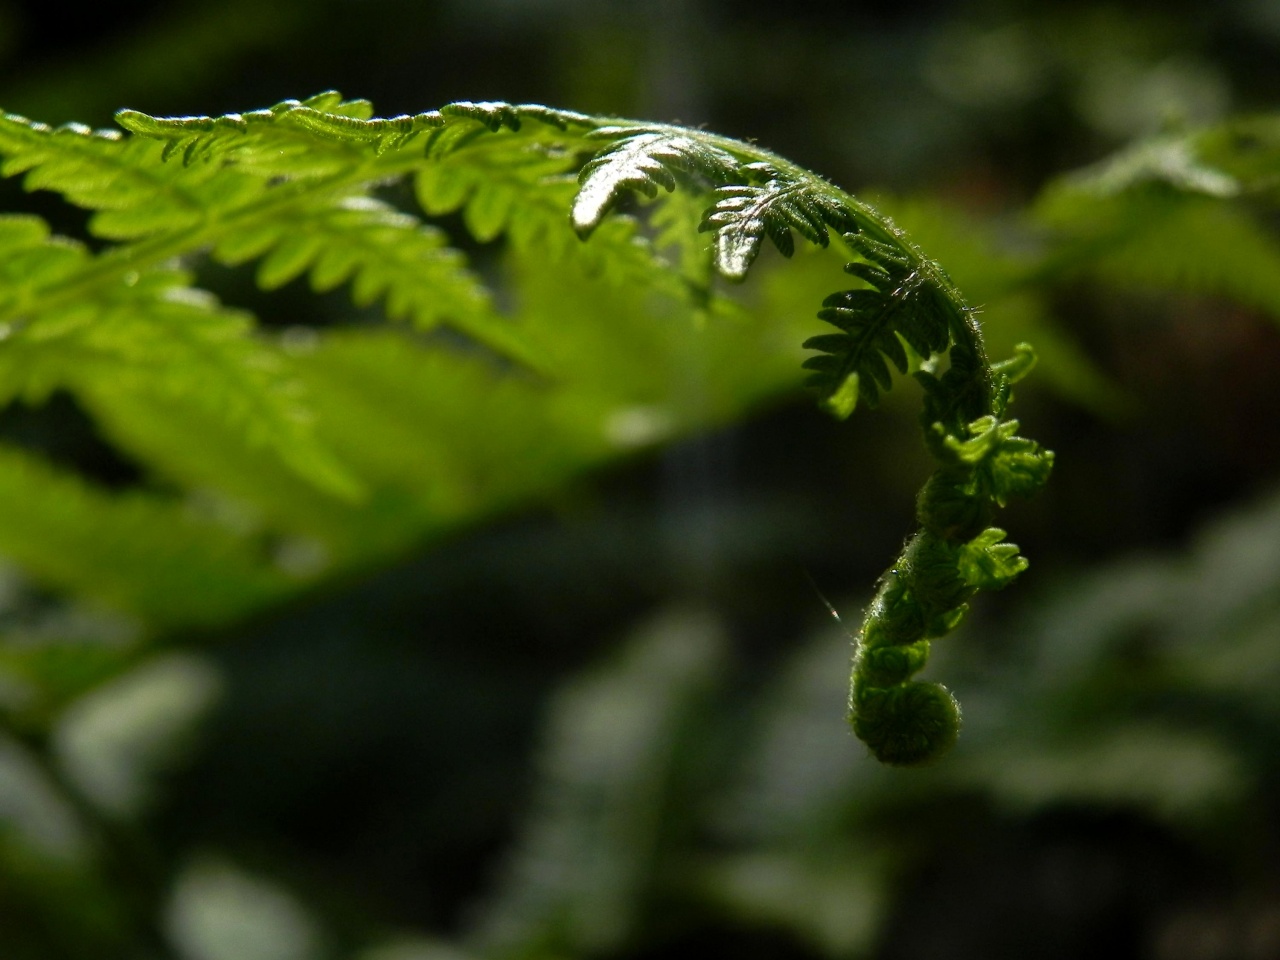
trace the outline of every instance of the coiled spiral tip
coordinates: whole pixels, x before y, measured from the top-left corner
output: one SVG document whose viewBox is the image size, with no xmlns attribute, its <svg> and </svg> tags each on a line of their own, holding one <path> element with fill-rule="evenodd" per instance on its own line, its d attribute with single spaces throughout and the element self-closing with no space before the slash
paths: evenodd
<svg viewBox="0 0 1280 960">
<path fill-rule="evenodd" d="M 887 764 L 905 766 L 923 764 L 939 758 L 954 745 L 958 737 L 961 721 L 959 704 L 946 688 L 937 683 L 912 681 L 889 688 L 865 688 L 856 692 L 854 701 L 851 705 L 850 722 L 854 732 L 870 749 L 878 760 Z"/>
</svg>

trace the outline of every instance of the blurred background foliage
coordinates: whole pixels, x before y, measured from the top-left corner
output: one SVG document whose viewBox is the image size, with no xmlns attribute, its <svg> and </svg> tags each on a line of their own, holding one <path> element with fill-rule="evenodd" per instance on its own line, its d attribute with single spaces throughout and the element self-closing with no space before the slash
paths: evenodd
<svg viewBox="0 0 1280 960">
<path fill-rule="evenodd" d="M 1280 4 L 937 2 L 909 6 L 662 0 L 647 4 L 569 0 L 230 0 L 96 5 L 0 3 L 0 105 L 38 120 L 106 125 L 122 105 L 160 115 L 246 110 L 333 87 L 372 99 L 382 116 L 486 97 L 690 123 L 758 141 L 883 204 L 982 308 L 995 355 L 1030 338 L 1045 362 L 1019 390 L 1019 417 L 1059 458 L 1049 490 L 1006 518 L 1034 567 L 1009 595 L 985 599 L 931 668 L 965 704 L 963 740 L 946 760 L 921 772 L 879 769 L 842 725 L 850 639 L 828 618 L 805 573 L 852 615 L 910 527 L 913 492 L 925 475 L 912 386 L 842 425 L 824 419 L 798 389 L 797 346 L 834 274 L 830 259 L 773 263 L 742 290 L 740 316 L 650 316 L 652 299 L 575 285 L 637 340 L 580 330 L 581 356 L 562 357 L 585 391 L 548 413 L 513 385 L 455 359 L 406 360 L 372 313 L 294 283 L 268 296 L 238 272 L 190 264 L 227 303 L 253 308 L 293 354 L 339 453 L 382 491 L 365 512 L 318 500 L 283 472 L 256 476 L 261 503 L 237 497 L 235 447 L 201 439 L 159 476 L 144 466 L 164 416 L 62 394 L 0 410 L 0 439 L 47 464 L 9 474 L 5 525 L 49 509 L 79 531 L 50 555 L 102 537 L 107 586 L 36 553 L 0 568 L 0 955 L 12 959 L 387 960 L 682 956 L 918 958 L 1128 956 L 1164 960 L 1280 957 L 1280 276 L 1274 187 L 1237 203 L 1185 188 L 1159 136 L 1280 105 Z M 535 323 L 556 324 L 565 290 L 547 286 L 547 266 L 526 260 L 509 283 Z M 78 234 L 84 215 L 8 180 L 3 201 Z M 568 427 L 604 395 L 628 402 L 594 446 Z M 1109 199 L 1138 168 L 1170 189 Z M 483 271 L 503 255 L 492 243 L 470 250 Z M 273 558 L 269 566 L 244 561 L 228 537 Z M 201 536 L 172 541 L 193 515 L 208 521 Z M 1067 179 L 1140 141 L 1139 154 Z M 591 380 L 606 355 L 623 382 Z"/>
</svg>

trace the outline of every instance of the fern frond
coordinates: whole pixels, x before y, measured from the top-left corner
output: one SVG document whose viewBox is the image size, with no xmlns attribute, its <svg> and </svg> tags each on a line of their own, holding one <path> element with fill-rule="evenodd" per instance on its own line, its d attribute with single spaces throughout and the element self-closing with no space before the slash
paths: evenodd
<svg viewBox="0 0 1280 960">
<path fill-rule="evenodd" d="M 117 123 L 138 136 L 164 142 L 163 159 L 181 154 L 184 165 L 213 162 L 233 164 L 257 175 L 321 176 L 350 163 L 354 157 L 383 158 L 391 165 L 411 147 L 419 154 L 441 155 L 483 132 L 520 131 L 524 120 L 562 132 L 596 124 L 587 116 L 536 105 L 458 102 L 437 110 L 388 118 L 374 118 L 372 105 L 367 100 L 345 100 L 337 91 L 328 91 L 303 101 L 287 100 L 263 110 L 212 117 L 156 118 L 131 109 L 117 112 Z"/>
<path fill-rule="evenodd" d="M 257 177 L 282 176 L 299 177 L 328 175 L 349 165 L 362 148 L 378 149 L 383 137 L 412 135 L 439 122 L 439 114 L 371 123 L 372 105 L 366 100 L 345 101 L 336 91 L 328 91 L 304 101 L 287 100 L 266 109 L 215 117 L 203 116 L 159 118 L 126 108 L 115 113 L 117 123 L 135 136 L 162 143 L 161 159 L 167 161 L 180 154 L 183 167 L 217 167 L 228 163 Z"/>
<path fill-rule="evenodd" d="M 530 221 L 543 229 L 550 219 L 548 208 L 555 207 L 558 222 L 564 220 L 564 207 L 555 202 L 567 193 L 562 188 L 558 199 L 553 184 L 575 164 L 573 155 L 561 150 L 514 147 L 508 138 L 490 137 L 464 145 L 457 144 L 418 171 L 414 180 L 418 199 L 426 213 L 438 215 L 461 210 L 469 232 L 483 242 L 494 240 L 511 227 L 523 231 L 519 239 L 527 242 L 533 238 Z M 539 199 L 548 187 L 553 191 L 550 197 Z"/>
<path fill-rule="evenodd" d="M 273 354 L 253 337 L 250 316 L 223 308 L 209 294 L 190 288 L 191 275 L 180 271 L 153 271 L 128 277 L 93 299 L 39 307 L 39 292 L 93 269 L 100 260 L 76 243 L 49 236 L 46 224 L 34 217 L 0 217 L 0 312 L 12 317 L 0 355 L 0 398 L 24 397 L 37 402 L 59 386 L 76 391 L 107 382 L 113 389 L 142 391 L 157 402 L 199 404 L 245 433 L 251 443 L 274 451 L 290 467 L 335 495 L 352 496 L 357 492 L 354 482 L 314 438 L 298 399 L 296 385 L 283 376 Z"/>
<path fill-rule="evenodd" d="M 247 232 L 228 234 L 213 247 L 212 258 L 232 266 L 261 256 L 256 278 L 261 288 L 272 290 L 308 272 L 313 290 L 324 292 L 350 282 L 355 305 L 366 307 L 385 297 L 387 317 L 412 320 L 420 329 L 428 329 L 445 320 L 471 334 L 482 324 L 493 325 L 501 322 L 494 313 L 488 291 L 466 267 L 462 253 L 448 246 L 445 233 L 370 197 L 346 197 L 327 205 L 294 209 Z"/>
<path fill-rule="evenodd" d="M 828 296 L 819 315 L 841 331 L 805 342 L 822 354 L 805 361 L 829 411 L 847 417 L 858 401 L 874 406 L 897 372 L 920 366 L 927 444 L 942 464 L 919 503 L 920 529 L 884 580 L 863 624 L 851 684 L 851 722 L 876 754 L 890 763 L 920 762 L 947 748 L 958 730 L 958 707 L 944 688 L 909 679 L 926 661 L 929 641 L 955 628 L 975 590 L 1002 585 L 1026 564 L 988 521 L 995 506 L 1042 483 L 1052 460 L 1003 416 L 1016 366 L 991 366 L 972 312 L 946 274 L 875 209 L 766 149 L 702 131 L 495 102 L 460 102 L 411 116 L 375 118 L 370 104 L 329 92 L 250 113 L 164 119 L 124 110 L 117 117 L 128 138 L 70 126 L 57 131 L 11 116 L 0 121 L 2 169 L 95 212 L 90 230 L 112 242 L 98 255 L 51 237 L 37 220 L 0 221 L 0 259 L 13 282 L 0 292 L 0 389 L 36 393 L 63 385 L 79 392 L 121 438 L 131 436 L 121 418 L 149 401 L 173 403 L 173 415 L 150 418 L 173 438 L 188 424 L 213 424 L 229 457 L 254 440 L 319 488 L 354 497 L 357 486 L 310 432 L 281 355 L 253 336 L 251 321 L 195 290 L 171 261 L 203 251 L 232 265 L 260 258 L 258 284 L 271 289 L 306 273 L 317 290 L 349 283 L 358 304 L 384 299 L 387 313 L 425 327 L 447 322 L 519 361 L 570 375 L 571 386 L 540 395 L 529 382 L 510 380 L 505 397 L 481 376 L 462 377 L 468 411 L 441 404 L 433 382 L 416 402 L 411 371 L 401 371 L 381 396 L 381 377 L 395 364 L 421 365 L 401 348 L 313 352 L 292 364 L 311 384 L 331 441 L 369 489 L 370 504 L 329 523 L 313 494 L 291 498 L 283 482 L 270 510 L 343 552 L 340 562 L 403 546 L 415 535 L 484 504 L 505 503 L 629 442 L 611 434 L 611 417 L 639 400 L 654 405 L 665 435 L 691 429 L 698 421 L 670 404 L 669 385 L 655 386 L 652 370 L 670 366 L 674 343 L 650 309 L 658 304 L 685 318 L 712 306 L 711 271 L 741 281 L 767 238 L 785 255 L 794 253 L 796 233 L 819 247 L 835 243 L 860 258 L 845 268 L 860 285 Z M 466 230 L 481 243 L 507 237 L 512 258 L 579 259 L 627 280 L 629 306 L 654 322 L 620 323 L 562 345 L 563 295 L 529 314 L 518 337 L 439 231 L 371 199 L 373 189 L 412 176 L 419 203 L 430 216 L 458 211 Z M 190 482 L 207 476 L 189 442 L 152 454 Z M 680 208 L 635 218 L 617 212 L 635 194 L 658 203 L 681 185 Z M 749 351 L 709 336 L 707 354 L 733 371 Z M 420 450 L 413 482 L 429 492 L 403 488 L 404 447 Z M 716 242 L 673 241 L 673 230 L 699 224 Z M 657 255 L 645 229 L 678 254 L 674 268 Z M 604 292 L 583 283 L 586 309 L 599 309 Z M 726 410 L 743 385 L 726 374 Z M 521 479 L 504 469 L 517 449 L 523 460 Z M 488 410 L 484 444 L 476 441 L 478 410 Z M 421 422 L 431 422 L 438 449 L 423 441 Z M 253 485 L 232 468 L 224 486 Z M 386 411 L 413 406 L 411 423 Z M 543 336 L 545 353 L 526 347 Z"/>
<path fill-rule="evenodd" d="M 55 191 L 77 206 L 96 211 L 88 227 L 93 234 L 111 240 L 133 239 L 162 231 L 177 231 L 198 226 L 217 208 L 249 203 L 262 191 L 263 184 L 240 173 L 206 166 L 186 168 L 159 162 L 164 148 L 141 139 L 125 139 L 113 131 L 94 131 L 76 124 L 54 129 L 13 115 L 0 115 L 0 174 L 11 176 L 24 173 L 24 189 Z"/>
<path fill-rule="evenodd" d="M 428 159 L 415 171 L 414 184 L 418 202 L 429 215 L 441 215 L 460 211 L 470 233 L 481 241 L 491 241 L 505 235 L 516 248 L 549 250 L 559 259 L 578 261 L 588 272 L 616 278 L 619 282 L 652 285 L 656 280 L 672 293 L 680 289 L 679 277 L 665 266 L 633 219 L 612 216 L 594 231 L 591 244 L 582 245 L 567 215 L 578 189 L 573 172 L 581 161 L 580 153 L 561 144 L 549 143 L 542 132 L 529 137 L 506 130 L 490 134 L 487 128 L 473 122 L 469 129 L 450 124 Z M 447 140 L 442 138 L 459 129 L 464 131 Z"/>
<path fill-rule="evenodd" d="M 1031 497 L 1047 482 L 1054 458 L 1053 454 L 1042 450 L 1035 442 L 1016 435 L 1018 420 L 1001 421 L 998 417 L 989 415 L 969 424 L 967 439 L 943 434 L 941 430 L 935 430 L 955 463 L 975 468 L 982 481 L 985 495 L 998 506 L 1004 507 L 1012 497 Z"/>
<path fill-rule="evenodd" d="M 91 257 L 83 244 L 66 237 L 53 237 L 47 223 L 41 218 L 31 215 L 8 214 L 0 216 L 0 314 L 8 318 L 2 328 L 6 336 L 12 332 L 15 323 L 28 308 L 35 290 L 44 287 L 57 287 L 84 267 Z"/>
<path fill-rule="evenodd" d="M 391 317 L 411 316 L 418 325 L 429 326 L 444 320 L 518 361 L 535 366 L 537 361 L 508 325 L 497 318 L 480 283 L 463 269 L 461 254 L 445 249 L 442 233 L 375 205 L 360 195 L 373 178 L 357 153 L 339 157 L 346 169 L 325 166 L 319 178 L 311 160 L 300 169 L 290 160 L 284 161 L 294 180 L 278 180 L 285 151 L 265 150 L 262 143 L 223 150 L 221 163 L 158 162 L 167 148 L 149 140 L 99 136 L 77 129 L 62 134 L 10 118 L 1 132 L 15 130 L 26 138 L 0 138 L 0 151 L 15 168 L 30 169 L 27 185 L 61 189 L 74 203 L 103 209 L 91 220 L 89 229 L 112 240 L 151 240 L 147 246 L 119 250 L 114 262 L 123 276 L 175 252 L 212 244 L 218 258 L 233 263 L 272 250 L 259 273 L 266 287 L 276 286 L 309 267 L 318 289 L 335 285 L 338 277 L 354 276 L 354 300 L 364 306 L 385 295 Z M 160 131 L 181 132 L 194 125 L 215 140 L 200 143 L 208 160 L 225 139 L 249 136 L 225 119 L 187 118 L 168 124 L 158 121 Z M 295 103 L 270 115 L 270 119 L 309 116 L 315 108 Z M 108 255 L 85 270 L 96 282 L 113 260 Z M 299 144 L 314 143 L 314 135 L 283 124 Z M 368 125 L 374 122 L 336 114 L 333 121 Z M 136 116 L 128 117 L 135 127 L 156 132 Z M 265 154 L 273 159 L 265 168 L 250 159 Z M 266 119 L 245 129 L 278 127 Z M 350 102 L 337 105 L 361 114 Z"/>
<path fill-rule="evenodd" d="M 538 104 L 528 104 L 516 105 L 495 101 L 480 102 L 458 101 L 442 107 L 440 113 L 449 118 L 463 118 L 478 121 L 493 133 L 505 128 L 518 132 L 525 120 L 532 120 L 560 131 L 567 131 L 573 128 L 593 128 L 599 125 L 599 120 L 577 112 L 553 108 Z"/>
</svg>

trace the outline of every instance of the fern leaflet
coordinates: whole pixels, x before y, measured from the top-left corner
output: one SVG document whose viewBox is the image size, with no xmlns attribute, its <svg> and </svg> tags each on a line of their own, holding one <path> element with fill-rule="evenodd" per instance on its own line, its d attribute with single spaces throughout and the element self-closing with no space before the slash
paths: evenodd
<svg viewBox="0 0 1280 960">
<path fill-rule="evenodd" d="M 700 229 L 716 231 L 716 267 L 722 276 L 734 280 L 743 279 L 758 254 L 762 240 L 767 235 L 783 256 L 790 257 L 794 251 L 793 228 L 815 245 L 828 246 L 828 226 L 842 233 L 856 231 L 857 225 L 846 209 L 819 182 L 780 179 L 769 163 L 747 164 L 743 169 L 752 176 L 763 174 L 770 178 L 764 183 L 723 186 L 716 191 L 717 203 L 707 211 Z"/>
<path fill-rule="evenodd" d="M 160 401 L 199 404 L 244 430 L 252 443 L 275 450 L 286 463 L 331 493 L 353 497 L 358 486 L 315 440 L 297 398 L 295 385 L 282 376 L 273 357 L 253 336 L 250 316 L 221 308 L 210 295 L 191 287 L 189 273 L 161 270 L 124 275 L 117 284 L 102 289 L 97 299 L 40 305 L 40 294 L 94 269 L 101 262 L 80 245 L 50 236 L 44 223 L 33 217 L 0 217 L 0 250 L 4 251 L 4 296 L 0 301 L 0 313 L 11 318 L 5 325 L 5 349 L 0 352 L 0 398 L 20 396 L 37 402 L 59 386 L 76 391 L 105 381 L 122 390 L 143 390 Z"/>
<path fill-rule="evenodd" d="M 605 127 L 594 132 L 600 138 L 615 138 L 583 167 L 579 174 L 580 188 L 574 200 L 571 215 L 573 225 L 581 236 L 587 237 L 627 193 L 639 191 L 651 199 L 658 195 L 659 186 L 671 192 L 676 186 L 676 172 L 701 175 L 713 184 L 726 183 L 738 173 L 739 165 L 735 158 L 717 146 L 700 139 L 688 132 Z"/>
</svg>

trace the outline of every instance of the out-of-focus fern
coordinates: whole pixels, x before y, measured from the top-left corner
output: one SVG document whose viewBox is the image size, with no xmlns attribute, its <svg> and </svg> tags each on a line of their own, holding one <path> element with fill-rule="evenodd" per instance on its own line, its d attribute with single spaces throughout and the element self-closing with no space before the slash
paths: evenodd
<svg viewBox="0 0 1280 960">
<path fill-rule="evenodd" d="M 179 270 L 159 269 L 128 277 L 95 299 L 74 302 L 47 312 L 31 311 L 19 316 L 22 293 L 15 290 L 14 320 L 8 324 L 4 350 L 0 352 L 0 396 L 38 402 L 59 387 L 83 393 L 104 390 L 139 393 L 158 403 L 181 403 L 201 408 L 228 421 L 256 445 L 275 448 L 281 461 L 327 491 L 340 496 L 358 495 L 358 485 L 315 440 L 307 424 L 295 387 L 283 377 L 279 360 L 252 336 L 252 316 L 221 307 L 210 294 L 190 286 L 191 274 Z M 86 262 L 81 249 L 50 242 L 36 252 L 58 251 L 65 263 L 68 253 Z M 41 276 L 55 276 L 41 263 L 34 270 Z M 12 263 L 15 267 L 24 259 L 20 250 Z"/>
<path fill-rule="evenodd" d="M 715 306 L 709 272 L 742 281 L 767 237 L 785 257 L 795 253 L 795 236 L 848 251 L 854 287 L 829 296 L 819 316 L 841 332 L 808 339 L 810 382 L 839 417 L 876 402 L 898 373 L 916 371 L 926 388 L 925 439 L 942 466 L 920 501 L 921 532 L 887 576 L 860 636 L 850 706 L 855 729 L 882 759 L 908 764 L 935 755 L 955 737 L 959 713 L 946 690 L 910 680 L 926 659 L 928 640 L 953 628 L 975 589 L 1000 586 L 1026 566 L 987 519 L 1012 493 L 1028 494 L 1045 478 L 1052 457 L 1011 434 L 1017 423 L 1004 418 L 1010 385 L 1030 362 L 990 365 L 973 314 L 945 273 L 874 209 L 788 161 L 753 145 L 695 130 L 502 103 L 459 103 L 411 116 L 375 119 L 371 105 L 330 92 L 246 114 L 163 119 L 124 109 L 116 117 L 128 135 L 71 125 L 55 129 L 11 115 L 0 120 L 2 171 L 92 212 L 87 230 L 106 245 L 96 252 L 51 238 L 39 220 L 11 219 L 6 230 L 13 281 L 0 315 L 10 335 L 0 370 L 0 388 L 30 398 L 60 387 L 76 394 L 116 436 L 146 453 L 161 471 L 273 506 L 292 531 L 257 520 L 262 534 L 298 533 L 344 555 L 338 561 L 370 560 L 443 517 L 515 500 L 538 483 L 537 463 L 558 448 L 538 439 L 520 474 L 502 472 L 517 447 L 499 446 L 490 465 L 465 465 L 441 442 L 422 460 L 434 505 L 417 523 L 404 524 L 405 504 L 375 480 L 381 451 L 416 445 L 414 429 L 397 435 L 381 408 L 359 407 L 395 356 L 361 373 L 336 367 L 327 339 L 306 355 L 270 348 L 244 318 L 211 302 L 172 261 L 204 252 L 227 266 L 258 260 L 257 284 L 268 291 L 306 273 L 318 292 L 346 284 L 359 307 L 383 301 L 386 314 L 426 330 L 444 324 L 528 373 L 509 389 L 537 395 L 559 379 L 566 383 L 554 401 L 521 405 L 564 442 L 562 464 L 607 456 L 608 440 L 635 436 L 636 405 L 649 404 L 645 431 L 654 440 L 687 423 L 647 388 L 662 358 L 620 346 L 625 333 L 603 316 L 591 355 L 574 350 L 565 329 L 514 322 L 494 308 L 495 299 L 440 230 L 372 195 L 387 183 L 411 176 L 421 208 L 433 216 L 457 211 L 476 242 L 508 237 L 515 257 L 564 260 L 586 249 L 589 268 L 606 281 L 647 289 L 687 313 Z M 274 498 L 258 481 L 199 466 L 200 453 L 180 438 L 195 427 L 219 449 L 257 445 L 324 498 L 348 499 L 366 532 L 344 538 L 312 493 Z M 655 217 L 656 247 L 636 217 L 613 215 L 678 188 L 701 206 L 700 229 L 714 236 L 704 249 L 672 238 L 686 217 Z M 344 391 L 341 377 L 360 379 L 347 408 L 309 421 L 299 391 L 311 371 L 329 370 L 312 384 L 311 410 Z M 345 418 L 361 441 L 348 446 L 327 425 Z M 140 415 L 169 438 L 159 443 L 130 424 Z M 474 433 L 477 411 L 459 394 L 465 432 Z M 75 569 L 48 572 L 64 586 L 80 586 Z M 490 421 L 521 421 L 505 402 Z M 158 416 L 138 412 L 150 401 L 173 407 Z M 661 253 L 672 244 L 681 252 L 672 264 Z M 387 531 L 363 520 L 386 515 Z"/>
<path fill-rule="evenodd" d="M 687 738 L 725 666 L 723 634 L 714 619 L 699 611 L 669 611 L 637 632 L 620 658 L 558 694 L 547 723 L 539 759 L 539 789 L 531 804 L 531 816 L 503 873 L 497 893 L 479 916 L 469 937 L 478 956 L 525 957 L 598 954 L 618 949 L 632 939 L 654 882 L 667 869 L 663 861 L 682 838 L 685 817 L 664 815 L 664 808 L 676 807 L 698 759 Z M 676 797 L 655 797 L 655 782 Z"/>
<path fill-rule="evenodd" d="M 111 495 L 18 450 L 0 450 L 0 484 L 3 516 L 0 550 L 37 578 L 110 605 L 158 626 L 214 624 L 289 594 L 288 576 L 261 561 L 252 546 L 214 522 L 204 520 L 180 503 L 167 503 L 140 493 Z"/>
<path fill-rule="evenodd" d="M 1275 208 L 1277 201 L 1277 170 L 1280 166 L 1280 131 L 1273 117 L 1234 120 L 1206 130 L 1168 133 L 1137 144 L 1098 165 L 1059 179 L 1045 190 L 1034 208 L 1037 222 L 1054 233 L 1056 242 L 1034 275 L 1041 279 L 1090 275 L 1112 284 L 1225 296 L 1280 320 L 1280 244 L 1258 219 L 1257 212 Z"/>
</svg>

